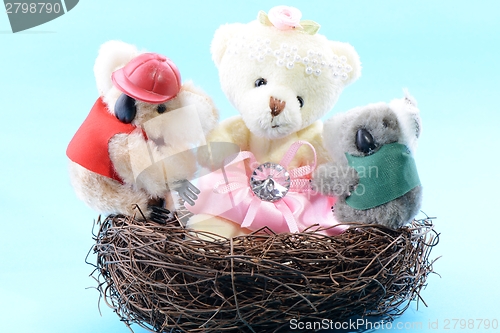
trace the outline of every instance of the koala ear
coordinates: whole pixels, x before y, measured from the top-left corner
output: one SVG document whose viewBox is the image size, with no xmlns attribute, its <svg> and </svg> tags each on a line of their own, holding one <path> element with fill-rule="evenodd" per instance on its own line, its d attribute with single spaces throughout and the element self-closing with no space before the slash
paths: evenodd
<svg viewBox="0 0 500 333">
<path fill-rule="evenodd" d="M 99 52 L 94 65 L 94 73 L 97 87 L 100 96 L 105 96 L 113 86 L 111 78 L 111 74 L 116 70 L 126 65 L 131 60 L 139 54 L 139 52 L 135 46 L 120 41 L 112 40 L 101 45 Z"/>
<path fill-rule="evenodd" d="M 402 131 L 402 136 L 400 140 L 400 143 L 406 144 L 412 153 L 415 153 L 418 145 L 417 143 L 422 131 L 422 124 L 420 116 L 420 112 L 417 106 L 417 102 L 415 98 L 409 94 L 408 90 L 404 89 L 405 98 L 392 100 L 389 105 L 396 115 Z"/>
<path fill-rule="evenodd" d="M 341 159 L 345 158 L 344 153 L 345 151 L 341 141 L 342 137 L 345 136 L 343 129 L 345 126 L 346 119 L 348 115 L 344 112 L 335 114 L 330 118 L 324 122 L 323 133 L 323 139 L 324 145 L 327 150 L 332 158 L 336 161 L 340 161 Z"/>
<path fill-rule="evenodd" d="M 121 94 L 117 100 L 115 104 L 114 112 L 116 117 L 123 123 L 127 124 L 131 123 L 134 119 L 136 115 L 136 110 L 135 99 L 125 94 Z"/>
<path fill-rule="evenodd" d="M 231 38 L 235 36 L 242 28 L 245 25 L 240 23 L 236 23 L 234 24 L 226 24 L 219 27 L 216 31 L 213 39 L 211 45 L 211 49 L 212 59 L 217 67 L 218 67 L 226 51 L 229 42 Z"/>
<path fill-rule="evenodd" d="M 329 41 L 332 49 L 335 54 L 339 56 L 344 56 L 347 58 L 347 62 L 352 68 L 352 70 L 349 74 L 349 78 L 345 82 L 346 85 L 352 83 L 358 79 L 361 75 L 361 63 L 358 55 L 354 48 L 350 44 L 341 42 L 333 41 Z"/>
<path fill-rule="evenodd" d="M 339 132 L 340 128 L 341 127 L 345 117 L 345 113 L 339 113 L 335 114 L 330 118 L 324 122 L 323 133 L 324 139 L 327 141 L 335 141 L 335 134 L 336 136 Z"/>
</svg>

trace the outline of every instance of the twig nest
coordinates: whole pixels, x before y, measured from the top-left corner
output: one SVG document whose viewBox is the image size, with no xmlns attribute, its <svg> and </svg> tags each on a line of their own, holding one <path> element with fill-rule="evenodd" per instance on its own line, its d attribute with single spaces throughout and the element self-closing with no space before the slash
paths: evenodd
<svg viewBox="0 0 500 333">
<path fill-rule="evenodd" d="M 141 221 L 125 216 L 107 216 L 100 226 L 94 251 L 97 255 L 97 268 L 94 275 L 99 282 L 98 288 L 107 304 L 116 312 L 127 325 L 134 323 L 156 332 L 258 332 L 289 331 L 290 320 L 332 319 L 338 321 L 356 315 L 397 315 L 402 313 L 418 295 L 433 267 L 428 255 L 437 240 L 431 220 L 414 221 L 411 226 L 395 230 L 376 225 L 351 224 L 349 229 L 340 235 L 331 237 L 309 232 L 275 234 L 270 230 L 262 229 L 258 233 L 223 240 L 207 233 L 200 235 L 184 228 L 177 220 L 162 225 L 149 221 Z"/>
</svg>

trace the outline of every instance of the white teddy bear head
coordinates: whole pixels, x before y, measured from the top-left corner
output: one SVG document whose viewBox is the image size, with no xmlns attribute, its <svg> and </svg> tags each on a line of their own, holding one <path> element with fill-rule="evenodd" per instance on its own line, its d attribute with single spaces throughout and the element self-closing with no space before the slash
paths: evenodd
<svg viewBox="0 0 500 333">
<path fill-rule="evenodd" d="M 246 24 L 229 24 L 222 26 L 216 31 L 211 48 L 214 62 L 218 68 L 222 88 L 228 98 L 240 113 L 249 130 L 257 136 L 275 139 L 284 137 L 303 129 L 319 119 L 333 107 L 343 88 L 360 76 L 361 67 L 358 55 L 351 45 L 328 40 L 325 36 L 316 33 L 320 26 L 311 21 L 300 21 L 300 13 L 297 9 L 289 7 L 274 7 L 268 15 L 261 11 L 257 20 Z"/>
</svg>

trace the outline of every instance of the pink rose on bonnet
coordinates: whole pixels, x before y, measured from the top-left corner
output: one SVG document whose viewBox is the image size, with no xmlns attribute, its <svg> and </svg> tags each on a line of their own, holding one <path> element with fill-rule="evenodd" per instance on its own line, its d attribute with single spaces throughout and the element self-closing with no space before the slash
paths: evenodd
<svg viewBox="0 0 500 333">
<path fill-rule="evenodd" d="M 268 15 L 269 20 L 277 29 L 282 30 L 288 30 L 293 29 L 297 27 L 301 27 L 300 22 L 302 15 L 301 11 L 296 8 L 292 7 L 284 6 L 273 7 L 269 12 Z"/>
</svg>

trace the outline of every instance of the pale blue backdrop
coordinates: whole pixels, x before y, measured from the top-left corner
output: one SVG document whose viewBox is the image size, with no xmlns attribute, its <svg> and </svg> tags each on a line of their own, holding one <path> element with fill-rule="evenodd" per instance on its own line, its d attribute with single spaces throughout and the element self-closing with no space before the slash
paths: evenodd
<svg viewBox="0 0 500 333">
<path fill-rule="evenodd" d="M 6 14 L 0 11 L 0 220 L 0 332 L 128 332 L 110 308 L 101 303 L 102 317 L 98 310 L 98 293 L 90 288 L 96 284 L 89 276 L 92 269 L 83 261 L 92 244 L 92 222 L 98 215 L 76 199 L 68 180 L 65 147 L 97 98 L 92 68 L 99 45 L 110 39 L 120 39 L 151 51 L 165 54 L 178 64 L 184 79 L 192 79 L 213 97 L 224 118 L 235 113 L 220 90 L 216 70 L 209 53 L 210 42 L 216 27 L 227 22 L 249 22 L 262 9 L 268 11 L 273 5 L 288 4 L 302 9 L 304 19 L 312 19 L 322 24 L 321 33 L 332 39 L 349 42 L 357 49 L 363 64 L 362 78 L 344 91 L 330 115 L 357 106 L 402 96 L 402 88 L 407 87 L 419 102 L 424 126 L 417 157 L 420 175 L 425 191 L 423 211 L 437 217 L 436 228 L 441 234 L 441 242 L 433 252 L 434 257 L 441 256 L 434 268 L 441 276 L 431 275 L 422 296 L 430 307 L 412 305 L 397 322 L 423 322 L 423 331 L 429 331 L 428 324 L 437 322 L 441 332 L 446 319 L 500 319 L 499 256 L 499 182 L 497 149 L 499 145 L 500 5 L 498 1 L 417 0 L 403 1 L 197 1 L 82 0 L 73 10 L 60 18 L 22 33 L 12 34 Z"/>
</svg>

